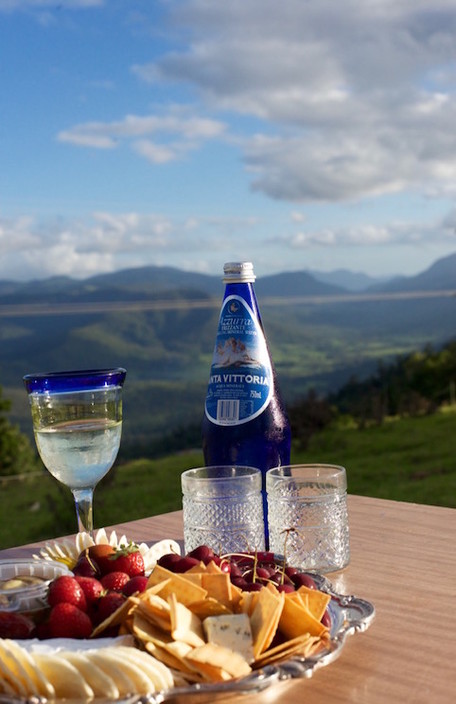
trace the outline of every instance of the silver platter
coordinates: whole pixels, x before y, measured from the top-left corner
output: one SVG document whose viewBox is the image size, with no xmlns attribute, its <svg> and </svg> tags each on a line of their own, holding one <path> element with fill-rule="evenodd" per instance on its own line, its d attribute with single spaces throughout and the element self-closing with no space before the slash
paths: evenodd
<svg viewBox="0 0 456 704">
<path fill-rule="evenodd" d="M 310 678 L 316 670 L 333 662 L 340 655 L 347 637 L 356 633 L 361 633 L 369 627 L 375 617 L 375 608 L 370 602 L 355 596 L 342 595 L 335 592 L 327 579 L 319 575 L 311 574 L 318 588 L 332 596 L 328 606 L 331 617 L 330 638 L 327 642 L 326 647 L 312 657 L 306 658 L 294 657 L 274 665 L 267 666 L 260 670 L 254 671 L 246 677 L 224 683 L 208 684 L 194 684 L 148 695 L 136 695 L 116 700 L 115 704 L 161 704 L 165 702 L 172 702 L 176 704 L 182 700 L 182 704 L 201 704 L 244 694 L 257 693 L 281 681 L 298 678 Z M 46 704 L 44 699 L 37 697 L 26 699 L 0 694 L 0 704 Z M 114 702 L 98 698 L 91 700 L 90 704 L 112 704 Z"/>
</svg>

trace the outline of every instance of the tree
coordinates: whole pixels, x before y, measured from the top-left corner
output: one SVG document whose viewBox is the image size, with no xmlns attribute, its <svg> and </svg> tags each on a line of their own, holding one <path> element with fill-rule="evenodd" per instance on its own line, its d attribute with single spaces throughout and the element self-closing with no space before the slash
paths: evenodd
<svg viewBox="0 0 456 704">
<path fill-rule="evenodd" d="M 2 397 L 2 388 L 0 385 L 0 476 L 10 476 L 37 470 L 39 466 L 37 462 L 36 454 L 27 436 L 21 433 L 18 427 L 12 425 L 6 415 L 11 407 L 11 401 Z"/>
<path fill-rule="evenodd" d="M 300 449 L 306 449 L 310 439 L 314 434 L 321 431 L 331 423 L 337 417 L 337 409 L 329 403 L 327 399 L 318 397 L 315 389 L 310 389 L 305 397 L 293 405 L 289 410 L 292 434 L 293 438 L 298 441 Z"/>
</svg>

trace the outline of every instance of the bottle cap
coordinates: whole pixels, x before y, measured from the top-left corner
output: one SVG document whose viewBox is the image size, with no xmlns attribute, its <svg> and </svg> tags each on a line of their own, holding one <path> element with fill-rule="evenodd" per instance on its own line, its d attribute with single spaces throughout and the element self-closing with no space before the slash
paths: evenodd
<svg viewBox="0 0 456 704">
<path fill-rule="evenodd" d="M 240 282 L 254 282 L 256 278 L 253 269 L 253 262 L 230 262 L 224 264 L 224 274 L 223 281 L 227 283 Z"/>
</svg>

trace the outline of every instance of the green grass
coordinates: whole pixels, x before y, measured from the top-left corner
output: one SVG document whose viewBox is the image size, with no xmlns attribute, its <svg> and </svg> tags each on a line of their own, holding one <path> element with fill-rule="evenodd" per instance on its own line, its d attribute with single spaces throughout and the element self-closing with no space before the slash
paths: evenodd
<svg viewBox="0 0 456 704">
<path fill-rule="evenodd" d="M 374 426 L 364 430 L 340 427 L 328 430 L 312 438 L 308 448 L 305 452 L 294 452 L 293 462 L 324 462 L 340 464 L 346 466 L 349 492 L 352 493 L 397 500 L 456 507 L 456 464 L 454 442 L 454 435 L 456 424 L 456 412 L 448 409 L 430 416 L 390 420 L 381 426 Z"/>
<path fill-rule="evenodd" d="M 94 515 L 95 527 L 99 527 L 171 511 L 181 508 L 180 474 L 186 469 L 201 465 L 203 460 L 201 451 L 182 453 L 158 460 L 136 460 L 122 465 L 116 464 L 96 488 L 94 496 Z M 74 533 L 76 529 L 76 519 L 73 500 L 70 490 L 58 483 L 44 468 L 42 473 L 19 480 L 0 480 L 0 549 Z"/>
<path fill-rule="evenodd" d="M 292 462 L 327 462 L 345 465 L 347 472 L 349 492 L 389 499 L 456 507 L 456 463 L 453 437 L 456 424 L 456 410 L 446 410 L 431 416 L 388 421 L 382 426 L 359 430 L 353 427 L 340 425 L 312 438 L 309 448 L 304 452 L 293 447 Z M 96 489 L 94 511 L 96 527 L 153 515 L 181 508 L 180 474 L 186 469 L 200 465 L 203 461 L 201 451 L 192 451 L 157 460 L 137 460 L 121 465 L 117 464 Z M 44 470 L 42 475 L 21 480 L 0 481 L 0 549 L 75 532 L 75 517 L 71 494 Z"/>
</svg>

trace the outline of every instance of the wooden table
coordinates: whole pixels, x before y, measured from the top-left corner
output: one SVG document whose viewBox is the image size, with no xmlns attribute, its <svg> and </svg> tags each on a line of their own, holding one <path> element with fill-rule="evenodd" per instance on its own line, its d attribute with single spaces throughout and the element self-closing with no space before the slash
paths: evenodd
<svg viewBox="0 0 456 704">
<path fill-rule="evenodd" d="M 337 591 L 362 597 L 376 605 L 376 619 L 367 631 L 349 637 L 337 661 L 315 672 L 311 679 L 285 681 L 254 695 L 246 695 L 238 700 L 244 704 L 266 704 L 270 702 L 322 704 L 352 703 L 361 704 L 452 704 L 456 698 L 456 510 L 430 506 L 350 496 L 349 507 L 351 538 L 351 563 L 345 571 L 329 576 Z M 155 541 L 166 537 L 182 540 L 182 518 L 181 511 L 113 526 L 117 532 L 137 541 Z M 29 546 L 0 551 L 0 557 L 28 555 L 34 551 Z"/>
</svg>

